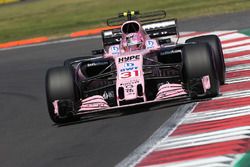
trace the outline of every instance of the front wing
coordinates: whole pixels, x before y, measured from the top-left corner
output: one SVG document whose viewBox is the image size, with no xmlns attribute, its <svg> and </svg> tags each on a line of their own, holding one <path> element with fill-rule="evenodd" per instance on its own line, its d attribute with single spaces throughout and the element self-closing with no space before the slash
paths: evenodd
<svg viewBox="0 0 250 167">
<path fill-rule="evenodd" d="M 87 118 L 99 117 L 104 116 L 108 114 L 130 114 L 138 112 L 143 112 L 157 109 L 161 108 L 174 106 L 183 104 L 195 102 L 205 100 L 207 99 L 193 99 L 191 98 L 187 95 L 182 95 L 184 96 L 175 97 L 157 101 L 153 100 L 151 101 L 135 103 L 121 106 L 116 106 L 103 109 L 98 109 L 90 111 L 79 111 L 74 114 L 82 117 Z"/>
</svg>

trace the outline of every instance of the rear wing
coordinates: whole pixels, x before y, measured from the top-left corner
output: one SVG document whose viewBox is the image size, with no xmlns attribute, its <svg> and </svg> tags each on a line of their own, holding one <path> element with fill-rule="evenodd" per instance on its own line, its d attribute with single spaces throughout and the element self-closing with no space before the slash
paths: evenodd
<svg viewBox="0 0 250 167">
<path fill-rule="evenodd" d="M 131 20 L 136 20 L 140 22 L 141 24 L 145 24 L 149 23 L 153 21 L 160 21 L 166 18 L 166 12 L 163 10 L 153 11 L 149 12 L 141 13 L 138 11 L 129 11 L 129 10 L 126 12 L 120 13 L 119 12 L 118 17 L 115 17 L 107 19 L 107 25 L 110 26 L 119 26 L 123 24 L 125 22 Z"/>
<path fill-rule="evenodd" d="M 143 24 L 142 23 L 142 27 L 145 31 L 150 37 L 151 38 L 157 38 L 170 36 L 174 35 L 178 35 L 177 26 L 177 20 L 175 19 L 166 19 L 168 20 L 164 20 L 158 21 L 150 22 Z M 107 30 L 102 32 L 102 35 L 103 45 L 106 46 L 118 44 L 120 43 L 122 35 L 120 28 L 116 28 L 116 29 Z"/>
<path fill-rule="evenodd" d="M 158 22 L 152 22 L 147 24 L 143 24 L 142 27 L 145 31 L 150 37 L 151 38 L 156 38 L 169 36 L 174 35 L 178 35 L 177 26 L 177 19 L 167 19 L 169 20 L 165 20 Z"/>
</svg>

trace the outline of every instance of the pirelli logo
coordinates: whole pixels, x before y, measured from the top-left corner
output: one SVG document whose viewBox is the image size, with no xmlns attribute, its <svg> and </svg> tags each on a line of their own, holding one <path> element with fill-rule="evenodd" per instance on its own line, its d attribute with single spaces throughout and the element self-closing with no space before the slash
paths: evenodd
<svg viewBox="0 0 250 167">
<path fill-rule="evenodd" d="M 140 59 L 140 55 L 133 55 L 131 56 L 126 56 L 118 58 L 118 62 L 121 63 L 132 61 L 135 61 Z"/>
</svg>

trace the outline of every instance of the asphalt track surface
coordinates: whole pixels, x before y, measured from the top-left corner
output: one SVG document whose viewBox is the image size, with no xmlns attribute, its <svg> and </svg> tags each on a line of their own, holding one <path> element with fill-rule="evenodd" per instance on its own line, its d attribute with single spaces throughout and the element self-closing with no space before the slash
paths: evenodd
<svg viewBox="0 0 250 167">
<path fill-rule="evenodd" d="M 0 114 L 0 166 L 7 167 L 30 167 L 34 166 L 39 167 L 49 166 L 60 167 L 66 167 L 71 166 L 78 167 L 109 167 L 114 166 L 121 161 L 130 153 L 152 135 L 180 106 L 171 107 L 147 112 L 143 112 L 124 116 L 79 123 L 60 127 L 54 125 L 48 116 L 45 97 L 44 79 L 46 70 L 52 66 L 62 65 L 64 59 L 79 56 L 89 55 L 91 49 L 96 49 L 100 47 L 100 39 L 90 39 L 77 41 L 30 47 L 0 51 Z M 242 29 L 250 27 L 250 12 L 243 12 L 243 13 L 201 18 L 190 20 L 180 22 L 180 31 L 204 31 L 221 30 Z"/>
</svg>

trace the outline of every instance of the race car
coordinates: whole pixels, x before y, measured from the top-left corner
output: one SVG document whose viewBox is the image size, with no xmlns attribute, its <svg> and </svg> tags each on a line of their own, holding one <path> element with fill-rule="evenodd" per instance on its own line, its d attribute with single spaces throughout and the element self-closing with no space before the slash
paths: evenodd
<svg viewBox="0 0 250 167">
<path fill-rule="evenodd" d="M 166 11 L 157 11 L 142 13 L 138 11 L 126 11 L 128 12 L 119 13 L 117 17 L 111 18 L 106 21 L 108 25 L 117 27 L 102 32 L 102 40 L 103 48 L 92 51 L 93 56 L 83 56 L 65 60 L 64 65 L 60 67 L 55 67 L 48 70 L 46 76 L 46 90 L 48 109 L 51 120 L 58 124 L 68 122 L 75 118 L 93 116 L 99 113 L 105 113 L 105 111 L 118 111 L 119 109 L 148 104 L 156 104 L 160 102 L 170 102 L 201 99 L 214 97 L 219 94 L 219 85 L 225 83 L 225 64 L 220 39 L 215 35 L 209 35 L 196 37 L 189 39 L 184 43 L 178 43 L 179 36 L 176 19 L 166 19 Z"/>
</svg>

